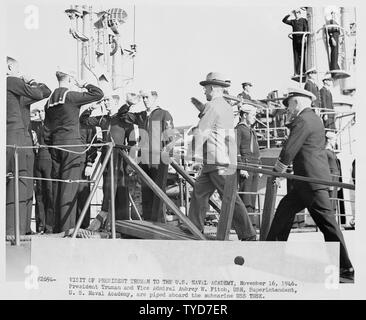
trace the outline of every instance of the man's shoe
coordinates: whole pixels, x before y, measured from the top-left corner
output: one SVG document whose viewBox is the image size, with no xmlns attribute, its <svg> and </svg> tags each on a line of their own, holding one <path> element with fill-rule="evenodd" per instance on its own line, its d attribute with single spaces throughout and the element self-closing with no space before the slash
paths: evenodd
<svg viewBox="0 0 366 320">
<path fill-rule="evenodd" d="M 340 279 L 340 283 L 354 283 L 354 270 L 351 266 L 350 268 L 340 268 L 340 273 L 339 275 Z"/>
</svg>

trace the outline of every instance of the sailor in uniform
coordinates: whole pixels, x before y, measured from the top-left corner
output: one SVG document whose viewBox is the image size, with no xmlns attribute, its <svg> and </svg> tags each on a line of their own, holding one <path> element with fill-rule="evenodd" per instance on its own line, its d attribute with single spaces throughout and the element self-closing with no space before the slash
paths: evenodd
<svg viewBox="0 0 366 320">
<path fill-rule="evenodd" d="M 82 145 L 79 127 L 79 115 L 81 106 L 87 104 L 98 101 L 103 98 L 103 91 L 94 85 L 76 80 L 74 72 L 66 69 L 61 69 L 55 73 L 60 86 L 52 94 L 45 106 L 45 142 L 51 146 L 64 145 Z M 55 228 L 54 232 L 65 232 L 66 236 L 75 227 L 76 223 L 78 183 L 57 182 L 53 182 L 53 206 L 55 217 Z M 54 148 L 50 149 L 52 161 L 52 178 L 64 180 L 81 180 L 81 172 L 80 168 L 82 160 L 82 153 L 85 148 L 81 146 L 77 147 L 62 148 L 71 152 Z M 74 91 L 75 86 L 86 91 Z"/>
<path fill-rule="evenodd" d="M 252 127 L 256 120 L 257 107 L 247 104 L 243 104 L 239 108 L 240 121 L 235 128 L 236 132 L 238 152 L 238 162 L 247 165 L 253 165 L 258 168 L 261 163 L 259 147 L 256 132 Z M 239 179 L 239 192 L 245 192 L 256 193 L 258 190 L 258 184 L 259 174 L 254 172 L 244 170 L 240 170 Z M 255 212 L 255 206 L 257 195 L 255 194 L 241 194 L 240 196 L 247 209 L 248 212 Z M 255 223 L 254 215 L 251 220 Z"/>
<path fill-rule="evenodd" d="M 20 75 L 19 64 L 14 58 L 7 57 L 7 132 L 6 141 L 7 145 L 24 146 L 32 146 L 32 142 L 29 133 L 29 126 L 30 118 L 29 113 L 27 118 L 26 111 L 31 103 L 42 100 L 47 94 L 46 90 L 44 91 L 32 80 L 27 80 Z M 12 147 L 7 147 L 6 152 L 6 170 L 7 174 L 13 177 L 7 177 L 6 186 L 6 235 L 14 235 L 15 231 L 14 218 L 15 205 L 14 184 L 14 153 L 15 149 Z M 19 200 L 20 222 L 20 233 L 22 235 L 31 233 L 30 223 L 32 204 L 33 181 L 29 179 L 23 179 L 19 178 Z M 32 149 L 18 149 L 18 154 L 19 176 L 33 177 L 33 167 L 34 157 Z"/>
</svg>

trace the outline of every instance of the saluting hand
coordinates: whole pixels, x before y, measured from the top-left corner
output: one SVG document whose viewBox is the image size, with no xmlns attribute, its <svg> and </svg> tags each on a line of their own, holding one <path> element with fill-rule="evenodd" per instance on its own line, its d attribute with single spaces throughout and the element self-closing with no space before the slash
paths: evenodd
<svg viewBox="0 0 366 320">
<path fill-rule="evenodd" d="M 203 103 L 196 98 L 192 97 L 191 100 L 192 104 L 201 112 L 203 111 L 205 106 L 204 103 Z"/>
</svg>

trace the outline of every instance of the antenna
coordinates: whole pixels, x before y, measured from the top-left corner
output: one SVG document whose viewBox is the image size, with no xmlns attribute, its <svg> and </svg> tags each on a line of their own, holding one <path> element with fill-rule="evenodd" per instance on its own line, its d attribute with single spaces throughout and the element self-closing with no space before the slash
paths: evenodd
<svg viewBox="0 0 366 320">
<path fill-rule="evenodd" d="M 136 7 L 135 3 L 133 7 L 134 8 L 133 10 L 134 14 L 133 31 L 133 41 L 134 47 L 136 44 Z M 135 56 L 133 56 L 133 62 L 132 66 L 133 70 L 132 71 L 132 77 L 134 80 L 135 72 Z"/>
</svg>

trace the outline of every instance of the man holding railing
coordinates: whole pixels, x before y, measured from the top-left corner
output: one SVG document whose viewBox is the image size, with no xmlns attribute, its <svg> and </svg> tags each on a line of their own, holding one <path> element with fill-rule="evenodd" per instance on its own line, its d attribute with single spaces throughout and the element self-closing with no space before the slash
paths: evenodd
<svg viewBox="0 0 366 320">
<path fill-rule="evenodd" d="M 312 93 L 302 89 L 290 89 L 287 97 L 283 100 L 283 104 L 287 107 L 288 112 L 292 121 L 289 125 L 290 129 L 290 134 L 286 142 L 274 167 L 274 171 L 284 173 L 289 165 L 293 162 L 293 170 L 295 175 L 324 180 L 331 181 L 330 171 L 327 157 L 325 149 L 325 130 L 320 118 L 311 110 L 311 104 L 315 97 Z M 278 206 L 267 237 L 266 241 L 287 241 L 296 214 L 305 208 L 307 208 L 311 216 L 323 234 L 325 241 L 332 241 L 340 243 L 340 268 L 341 276 L 346 277 L 353 278 L 354 271 L 348 255 L 345 242 L 331 205 L 327 186 L 319 184 L 297 180 L 295 180 L 292 189 L 283 197 Z"/>
</svg>

